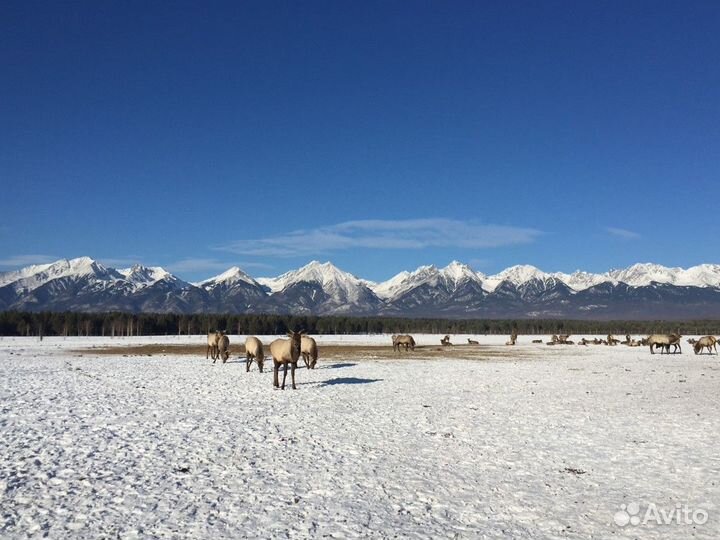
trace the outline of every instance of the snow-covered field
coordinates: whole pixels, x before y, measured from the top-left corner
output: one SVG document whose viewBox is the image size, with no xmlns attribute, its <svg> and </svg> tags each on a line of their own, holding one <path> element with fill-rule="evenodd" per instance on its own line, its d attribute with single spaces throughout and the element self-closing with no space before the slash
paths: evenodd
<svg viewBox="0 0 720 540">
<path fill-rule="evenodd" d="M 248 373 L 236 356 L 226 365 L 212 365 L 202 356 L 107 356 L 73 350 L 96 346 L 147 343 L 202 343 L 203 337 L 0 339 L 0 537 L 101 538 L 396 538 L 720 538 L 720 362 L 717 356 L 695 356 L 687 344 L 682 355 L 650 355 L 646 348 L 531 345 L 524 335 L 510 357 L 468 362 L 449 349 L 446 360 L 421 360 L 403 352 L 396 360 L 373 361 L 349 353 L 346 361 L 322 361 L 322 344 L 389 344 L 389 336 L 321 336 L 319 369 L 297 371 L 298 390 L 272 390 L 272 371 Z M 508 337 L 469 336 L 500 347 Z M 438 345 L 440 336 L 417 336 L 419 344 Z M 451 336 L 455 343 L 466 343 L 466 336 Z"/>
</svg>

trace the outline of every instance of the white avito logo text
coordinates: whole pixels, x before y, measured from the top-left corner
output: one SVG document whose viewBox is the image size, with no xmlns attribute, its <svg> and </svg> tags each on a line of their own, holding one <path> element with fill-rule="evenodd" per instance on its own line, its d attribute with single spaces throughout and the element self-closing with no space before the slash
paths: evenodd
<svg viewBox="0 0 720 540">
<path fill-rule="evenodd" d="M 621 504 L 619 509 L 614 515 L 614 520 L 615 524 L 621 527 L 651 524 L 658 525 L 702 525 L 708 522 L 709 516 L 707 511 L 701 508 L 697 509 L 693 509 L 686 504 L 677 504 L 673 507 L 668 508 L 660 507 L 654 503 L 649 503 L 644 511 L 638 502 L 632 502 L 628 504 Z"/>
</svg>

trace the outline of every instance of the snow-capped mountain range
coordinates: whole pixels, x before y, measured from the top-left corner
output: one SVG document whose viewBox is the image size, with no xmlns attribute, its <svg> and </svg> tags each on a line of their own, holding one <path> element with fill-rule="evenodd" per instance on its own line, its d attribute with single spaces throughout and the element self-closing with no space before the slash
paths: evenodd
<svg viewBox="0 0 720 540">
<path fill-rule="evenodd" d="M 484 318 L 556 317 L 571 318 L 720 318 L 720 264 L 705 264 L 685 269 L 646 263 L 598 274 L 579 271 L 570 274 L 545 272 L 531 265 L 512 266 L 494 275 L 485 275 L 456 260 L 442 269 L 432 265 L 400 273 L 386 281 L 378 283 L 361 279 L 336 267 L 332 263 L 313 261 L 303 267 L 275 277 L 253 278 L 236 266 L 219 275 L 196 283 L 187 283 L 160 267 L 135 266 L 118 270 L 106 267 L 89 256 L 0 273 L 0 310 L 10 310 L 170 312 L 191 313 L 209 312 L 374 315 Z"/>
</svg>

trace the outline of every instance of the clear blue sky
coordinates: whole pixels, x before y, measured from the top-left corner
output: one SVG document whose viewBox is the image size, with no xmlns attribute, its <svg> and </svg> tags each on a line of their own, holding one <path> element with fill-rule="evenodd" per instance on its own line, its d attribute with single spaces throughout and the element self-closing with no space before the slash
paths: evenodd
<svg viewBox="0 0 720 540">
<path fill-rule="evenodd" d="M 385 279 L 401 270 L 459 259 L 488 274 L 522 262 L 550 271 L 601 270 L 647 261 L 680 267 L 720 260 L 720 3 L 715 1 L 503 2 L 46 2 L 11 1 L 0 3 L 0 271 L 62 257 L 91 256 L 118 268 L 136 261 L 166 267 L 188 280 L 209 277 L 237 263 L 252 275 L 274 275 L 318 258 L 370 279 Z"/>
</svg>

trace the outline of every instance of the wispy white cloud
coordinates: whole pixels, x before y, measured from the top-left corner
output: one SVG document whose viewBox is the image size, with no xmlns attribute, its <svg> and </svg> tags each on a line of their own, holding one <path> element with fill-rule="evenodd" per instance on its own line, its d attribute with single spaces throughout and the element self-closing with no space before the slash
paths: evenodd
<svg viewBox="0 0 720 540">
<path fill-rule="evenodd" d="M 0 260 L 0 268 L 7 269 L 16 269 L 27 266 L 39 264 L 45 264 L 57 261 L 61 258 L 51 255 L 30 254 L 26 255 L 14 255 Z"/>
<path fill-rule="evenodd" d="M 438 218 L 402 220 L 356 220 L 318 228 L 297 230 L 280 235 L 261 238 L 239 240 L 215 249 L 251 256 L 282 257 L 314 255 L 320 253 L 358 248 L 379 249 L 401 249 L 414 250 L 432 247 L 454 247 L 476 249 L 530 243 L 544 233 L 535 229 Z"/>
<path fill-rule="evenodd" d="M 273 266 L 264 263 L 248 262 L 244 262 L 236 263 L 220 261 L 216 259 L 206 258 L 188 258 L 173 262 L 163 266 L 169 271 L 173 273 L 213 272 L 221 272 L 226 270 L 233 266 L 237 266 L 243 269 L 253 268 L 262 269 L 269 269 Z"/>
<path fill-rule="evenodd" d="M 606 227 L 605 230 L 612 235 L 622 238 L 627 239 L 638 239 L 642 237 L 639 233 L 624 229 L 620 228 L 612 227 Z"/>
<path fill-rule="evenodd" d="M 121 268 L 130 267 L 136 264 L 143 264 L 140 257 L 131 255 L 126 257 L 116 258 L 102 258 L 98 261 L 105 266 L 113 268 Z"/>
<path fill-rule="evenodd" d="M 467 264 L 474 269 L 484 268 L 490 265 L 490 261 L 486 259 L 474 258 L 469 260 Z"/>
</svg>

